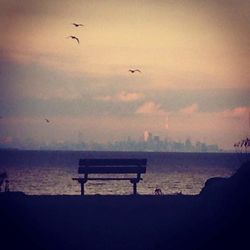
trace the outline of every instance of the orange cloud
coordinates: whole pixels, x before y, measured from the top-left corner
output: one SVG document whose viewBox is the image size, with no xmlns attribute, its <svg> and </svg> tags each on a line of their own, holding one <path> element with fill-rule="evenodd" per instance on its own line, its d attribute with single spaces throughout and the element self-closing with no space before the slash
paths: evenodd
<svg viewBox="0 0 250 250">
<path fill-rule="evenodd" d="M 154 103 L 156 102 L 150 101 L 152 102 L 146 102 L 136 110 L 136 113 L 139 114 L 145 114 L 162 115 L 166 115 L 166 112 L 162 109 L 160 104 Z"/>
<path fill-rule="evenodd" d="M 222 117 L 226 118 L 230 118 L 239 119 L 246 117 L 249 113 L 250 112 L 250 108 L 246 107 L 237 107 L 233 109 L 230 109 L 226 110 L 221 113 Z"/>
<path fill-rule="evenodd" d="M 117 95 L 117 97 L 120 101 L 127 102 L 132 102 L 140 99 L 144 97 L 144 94 L 140 93 L 132 92 L 127 92 L 123 91 Z"/>
<path fill-rule="evenodd" d="M 114 101 L 129 102 L 133 102 L 141 99 L 144 98 L 144 94 L 143 93 L 131 92 L 127 92 L 123 91 L 113 96 L 108 95 L 104 96 L 100 96 L 95 99 L 108 102 L 110 101 Z"/>
<path fill-rule="evenodd" d="M 182 114 L 189 115 L 196 113 L 198 110 L 198 105 L 195 103 L 182 109 L 180 109 L 180 113 Z"/>
</svg>

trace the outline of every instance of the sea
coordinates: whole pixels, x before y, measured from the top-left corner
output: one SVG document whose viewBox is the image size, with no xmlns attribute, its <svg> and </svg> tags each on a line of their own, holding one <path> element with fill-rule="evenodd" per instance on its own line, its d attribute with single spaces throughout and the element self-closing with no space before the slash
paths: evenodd
<svg viewBox="0 0 250 250">
<path fill-rule="evenodd" d="M 139 194 L 154 194 L 155 188 L 160 188 L 164 194 L 175 194 L 180 193 L 190 195 L 198 194 L 204 186 L 207 179 L 214 177 L 230 177 L 241 166 L 241 161 L 236 153 L 184 153 L 162 152 L 110 152 L 82 151 L 46 151 L 24 150 L 0 150 L 0 173 L 7 172 L 10 191 L 19 191 L 29 195 L 76 195 L 80 194 L 80 184 L 71 178 L 78 177 L 78 165 L 79 159 L 90 158 L 147 158 L 147 170 L 137 187 Z M 127 195 L 132 194 L 132 184 L 128 181 L 88 181 L 85 186 L 85 190 L 86 194 L 95 195 Z M 3 183 L 2 190 L 5 188 Z"/>
</svg>

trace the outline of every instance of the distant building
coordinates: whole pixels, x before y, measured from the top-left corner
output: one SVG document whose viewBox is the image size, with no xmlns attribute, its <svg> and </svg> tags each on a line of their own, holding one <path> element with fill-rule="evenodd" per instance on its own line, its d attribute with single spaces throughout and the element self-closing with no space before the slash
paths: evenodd
<svg viewBox="0 0 250 250">
<path fill-rule="evenodd" d="M 152 133 L 151 133 L 148 131 L 144 131 L 144 142 L 148 142 L 152 141 Z"/>
<path fill-rule="evenodd" d="M 153 140 L 155 143 L 159 143 L 160 141 L 160 137 L 159 136 L 155 136 L 154 135 Z"/>
</svg>

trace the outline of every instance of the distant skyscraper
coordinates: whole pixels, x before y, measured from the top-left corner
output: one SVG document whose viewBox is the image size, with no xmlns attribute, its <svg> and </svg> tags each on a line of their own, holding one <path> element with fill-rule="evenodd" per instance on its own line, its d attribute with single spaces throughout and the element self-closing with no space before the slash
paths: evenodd
<svg viewBox="0 0 250 250">
<path fill-rule="evenodd" d="M 78 143 L 82 143 L 83 141 L 83 135 L 81 131 L 78 131 Z"/>
<path fill-rule="evenodd" d="M 144 141 L 147 142 L 152 140 L 152 133 L 151 133 L 148 131 L 144 131 Z"/>
<path fill-rule="evenodd" d="M 155 143 L 159 143 L 160 141 L 160 137 L 159 136 L 155 136 L 154 135 L 153 140 Z"/>
<path fill-rule="evenodd" d="M 168 131 L 169 127 L 169 120 L 168 115 L 165 119 L 165 129 L 167 129 Z"/>
</svg>

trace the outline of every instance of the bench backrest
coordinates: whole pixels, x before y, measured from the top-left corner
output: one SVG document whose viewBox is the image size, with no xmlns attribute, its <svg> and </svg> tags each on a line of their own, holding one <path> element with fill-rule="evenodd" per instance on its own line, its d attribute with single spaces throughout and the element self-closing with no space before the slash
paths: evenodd
<svg viewBox="0 0 250 250">
<path fill-rule="evenodd" d="M 146 172 L 146 169 L 147 159 L 120 159 L 122 158 L 116 159 L 110 159 L 104 158 L 106 159 L 80 159 L 79 162 L 79 166 L 78 173 L 81 174 L 100 174 L 98 173 L 107 174 L 119 173 L 122 174 L 132 174 L 134 173 L 141 174 Z"/>
</svg>

